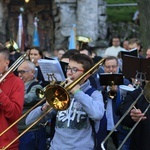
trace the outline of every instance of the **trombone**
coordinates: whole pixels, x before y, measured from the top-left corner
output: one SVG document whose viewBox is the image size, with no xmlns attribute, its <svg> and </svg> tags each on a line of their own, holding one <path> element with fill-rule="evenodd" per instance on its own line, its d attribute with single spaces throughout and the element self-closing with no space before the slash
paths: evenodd
<svg viewBox="0 0 150 150">
<path fill-rule="evenodd" d="M 23 62 L 24 61 L 27 54 L 24 54 L 22 55 L 11 65 L 7 71 L 7 72 L 4 73 L 0 78 L 0 83 L 5 79 L 8 74 L 16 70 Z"/>
<path fill-rule="evenodd" d="M 102 142 L 101 145 L 102 150 L 106 150 L 105 149 L 104 145 L 105 143 L 112 134 L 120 124 L 127 115 L 131 110 L 131 109 L 135 107 L 135 105 L 141 97 L 143 94 L 146 100 L 149 104 L 143 113 L 144 114 L 147 112 L 150 107 L 150 93 L 149 95 L 150 82 L 149 82 L 145 85 L 144 89 L 136 99 L 130 106 L 124 114 L 119 120 L 111 131 Z M 123 145 L 132 133 L 141 120 L 143 118 L 141 117 L 134 125 L 131 129 L 129 133 L 127 134 L 125 138 L 119 146 L 117 150 L 120 150 L 121 149 Z"/>
<path fill-rule="evenodd" d="M 31 128 L 36 124 L 46 115 L 53 109 L 60 110 L 60 111 L 63 110 L 67 109 L 69 107 L 70 101 L 69 91 L 82 80 L 83 80 L 83 78 L 90 74 L 91 76 L 94 72 L 95 74 L 96 69 L 98 69 L 105 59 L 102 59 L 98 62 L 91 68 L 77 79 L 68 85 L 64 88 L 61 85 L 63 84 L 57 85 L 58 84 L 51 85 L 51 84 L 45 87 L 43 91 L 41 96 L 43 97 L 45 97 L 29 110 L 21 117 L 9 127 L 3 131 L 0 135 L 1 136 L 17 123 L 30 112 L 38 105 L 45 101 L 45 99 L 50 104 L 51 108 L 49 109 L 32 124 L 18 136 L 11 142 L 3 148 L 2 149 L 2 150 L 6 150 L 9 147 L 24 134 Z M 44 93 L 44 96 L 43 95 Z"/>
</svg>

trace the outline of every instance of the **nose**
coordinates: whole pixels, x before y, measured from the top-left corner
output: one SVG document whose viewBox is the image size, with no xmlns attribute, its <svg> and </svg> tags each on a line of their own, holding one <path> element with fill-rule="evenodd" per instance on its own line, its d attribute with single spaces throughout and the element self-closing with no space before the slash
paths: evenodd
<svg viewBox="0 0 150 150">
<path fill-rule="evenodd" d="M 67 71 L 67 76 L 71 77 L 72 73 L 71 69 Z"/>
</svg>

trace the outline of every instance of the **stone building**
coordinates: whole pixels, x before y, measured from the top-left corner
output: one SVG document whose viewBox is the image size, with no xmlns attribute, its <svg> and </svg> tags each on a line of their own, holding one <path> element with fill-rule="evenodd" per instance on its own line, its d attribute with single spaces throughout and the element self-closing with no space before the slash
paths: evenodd
<svg viewBox="0 0 150 150">
<path fill-rule="evenodd" d="M 106 39 L 107 33 L 107 29 L 106 18 L 107 20 L 106 11 L 106 2 L 103 0 L 31 0 L 27 3 L 24 2 L 24 0 L 20 1 L 21 0 L 2 0 L 0 3 L 0 35 L 2 44 L 7 39 L 12 38 L 15 40 L 17 36 L 18 20 L 18 16 L 20 12 L 20 7 L 24 8 L 23 16 L 25 36 L 27 40 L 26 46 L 32 46 L 32 42 L 29 40 L 32 40 L 33 25 L 34 21 L 34 17 L 37 16 L 39 20 L 38 23 L 38 27 L 39 31 L 41 48 L 45 50 L 52 51 L 55 49 L 64 48 L 68 49 L 68 39 L 70 35 L 70 31 L 73 24 L 76 24 L 76 34 L 87 37 L 92 38 L 92 42 L 88 43 L 93 47 L 101 47 Z"/>
</svg>

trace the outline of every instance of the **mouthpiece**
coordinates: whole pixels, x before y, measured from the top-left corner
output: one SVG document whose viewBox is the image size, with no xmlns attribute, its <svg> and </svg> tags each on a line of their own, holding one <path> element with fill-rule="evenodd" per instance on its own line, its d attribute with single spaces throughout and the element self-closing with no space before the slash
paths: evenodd
<svg viewBox="0 0 150 150">
<path fill-rule="evenodd" d="M 34 59 L 31 59 L 31 62 L 34 62 Z"/>
</svg>

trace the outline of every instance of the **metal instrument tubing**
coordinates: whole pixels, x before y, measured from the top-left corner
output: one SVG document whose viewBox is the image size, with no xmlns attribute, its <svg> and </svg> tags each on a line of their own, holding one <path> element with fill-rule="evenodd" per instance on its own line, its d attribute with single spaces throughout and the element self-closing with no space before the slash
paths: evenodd
<svg viewBox="0 0 150 150">
<path fill-rule="evenodd" d="M 119 126 L 122 121 L 127 115 L 133 107 L 137 102 L 142 95 L 143 94 L 143 90 L 134 102 L 133 102 L 125 113 L 119 120 L 114 127 L 106 137 L 102 142 L 101 145 L 102 150 L 106 150 L 105 149 L 104 145 L 105 143 L 111 135 L 116 129 L 118 126 L 118 124 Z"/>
<path fill-rule="evenodd" d="M 51 108 L 43 114 L 32 124 L 24 131 L 11 142 L 6 146 L 2 149 L 5 150 L 9 147 L 24 134 L 37 123 L 47 114 L 53 109 L 62 110 L 64 110 L 68 108 L 69 107 L 69 103 L 70 101 L 68 91 L 69 91 L 76 85 L 86 76 L 90 74 L 91 75 L 98 69 L 105 59 L 103 59 L 98 62 L 91 68 L 85 73 L 82 75 L 77 79 L 70 84 L 64 88 L 63 88 L 59 85 L 51 85 L 47 86 L 43 89 L 44 95 L 46 99 L 46 101 L 50 104 Z M 4 132 L 0 134 L 1 135 L 5 132 L 7 132 L 12 126 L 18 122 L 24 117 L 32 110 L 38 105 L 40 104 L 38 103 L 29 110 L 21 117 L 9 127 L 10 128 L 5 130 L 7 131 L 2 131 Z M 62 100 L 57 97 L 57 94 L 60 98 L 61 94 L 65 94 L 65 95 L 67 99 Z M 21 59 L 25 57 L 27 55 L 23 55 L 19 60 L 21 63 L 20 59 Z M 12 66 L 10 71 L 17 67 Z M 16 61 L 15 63 L 15 66 L 19 65 Z M 54 91 L 54 94 L 51 93 L 51 91 Z M 41 104 L 42 99 L 41 101 L 39 101 Z M 50 93 L 51 95 L 48 94 Z M 45 100 L 44 98 L 43 100 Z M 64 104 L 61 104 L 62 103 Z"/>
<path fill-rule="evenodd" d="M 134 125 L 131 129 L 130 131 L 122 142 L 119 146 L 117 150 L 120 150 L 121 149 L 123 145 L 132 133 L 137 126 L 140 122 L 142 118 L 142 116 Z M 150 108 L 150 104 L 149 104 L 143 113 L 145 116 L 145 114 L 148 110 Z"/>
<path fill-rule="evenodd" d="M 5 133 L 16 124 L 28 114 L 35 108 L 43 102 L 46 100 L 44 99 L 41 100 L 30 109 L 17 120 L 12 124 L 5 130 L 1 133 L 0 132 L 0 136 L 1 136 Z"/>
<path fill-rule="evenodd" d="M 5 147 L 1 149 L 3 150 L 7 150 L 8 146 L 9 147 L 17 140 L 30 129 L 41 120 L 44 116 L 50 112 L 53 108 L 52 108 L 48 110 L 43 114 L 32 124 L 18 136 L 11 142 Z"/>
<path fill-rule="evenodd" d="M 15 70 L 24 60 L 27 54 L 24 54 L 18 58 L 9 68 L 7 72 L 4 73 L 0 79 L 0 83 L 4 80 L 9 73 L 15 71 Z"/>
</svg>

